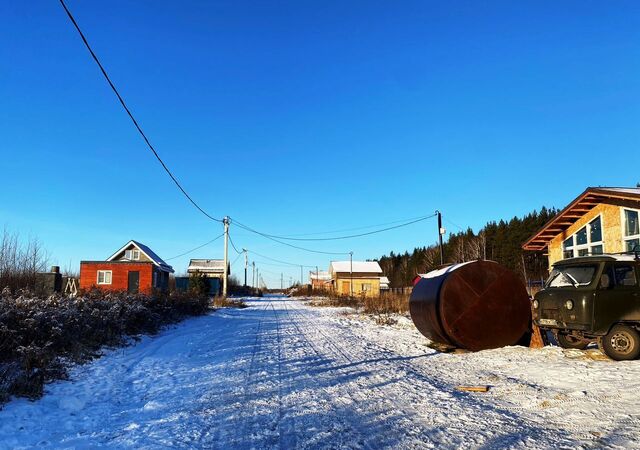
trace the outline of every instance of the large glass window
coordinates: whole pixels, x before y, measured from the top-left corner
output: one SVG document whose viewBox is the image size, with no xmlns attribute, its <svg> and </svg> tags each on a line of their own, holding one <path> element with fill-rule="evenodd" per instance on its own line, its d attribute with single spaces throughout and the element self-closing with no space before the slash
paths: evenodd
<svg viewBox="0 0 640 450">
<path fill-rule="evenodd" d="M 640 250 L 640 230 L 639 211 L 637 210 L 624 209 L 624 222 L 623 226 L 624 230 L 624 237 L 623 235 L 625 251 L 636 251 Z"/>
<path fill-rule="evenodd" d="M 602 254 L 604 250 L 602 235 L 602 221 L 600 216 L 599 216 L 580 229 L 573 235 L 566 239 L 563 243 L 563 258 L 570 258 L 576 256 L 582 256 Z"/>
</svg>

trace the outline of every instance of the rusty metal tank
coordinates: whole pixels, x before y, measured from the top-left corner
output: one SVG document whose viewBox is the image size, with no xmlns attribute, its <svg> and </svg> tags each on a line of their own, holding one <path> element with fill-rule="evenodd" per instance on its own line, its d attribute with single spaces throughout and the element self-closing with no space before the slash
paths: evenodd
<svg viewBox="0 0 640 450">
<path fill-rule="evenodd" d="M 410 311 L 413 322 L 420 332 L 432 341 L 443 345 L 477 351 L 517 344 L 529 334 L 531 319 L 530 303 L 524 283 L 510 270 L 492 261 L 479 260 L 450 266 L 431 272 L 417 282 L 413 289 L 410 299 Z"/>
</svg>

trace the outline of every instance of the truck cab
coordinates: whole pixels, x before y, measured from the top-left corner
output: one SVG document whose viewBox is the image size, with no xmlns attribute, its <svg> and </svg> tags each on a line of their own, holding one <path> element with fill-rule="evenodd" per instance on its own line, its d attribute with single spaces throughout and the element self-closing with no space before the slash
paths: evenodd
<svg viewBox="0 0 640 450">
<path fill-rule="evenodd" d="M 637 359 L 640 355 L 640 260 L 637 255 L 623 254 L 625 255 L 599 255 L 570 258 L 555 263 L 542 291 L 537 293 L 533 301 L 533 321 L 540 329 L 552 331 L 561 347 L 582 349 L 592 342 L 597 342 L 601 351 L 611 358 L 617 360 Z"/>
</svg>

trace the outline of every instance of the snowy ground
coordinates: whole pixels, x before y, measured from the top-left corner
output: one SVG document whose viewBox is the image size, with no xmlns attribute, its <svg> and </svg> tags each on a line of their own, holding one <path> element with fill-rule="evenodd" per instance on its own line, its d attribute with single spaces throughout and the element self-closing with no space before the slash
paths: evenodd
<svg viewBox="0 0 640 450">
<path fill-rule="evenodd" d="M 71 380 L 50 385 L 44 398 L 36 402 L 15 399 L 0 412 L 0 448 L 50 447 L 173 448 L 475 448 L 640 447 L 640 363 L 593 360 L 584 352 L 548 348 L 537 350 L 513 347 L 470 354 L 439 354 L 426 346 L 426 341 L 406 319 L 393 326 L 378 326 L 368 319 L 333 308 L 313 308 L 295 299 L 267 298 L 250 302 L 251 308 L 222 310 L 204 317 L 191 319 L 152 338 L 145 338 L 135 346 L 115 351 L 72 372 Z M 488 393 L 456 392 L 456 385 L 491 385 Z"/>
</svg>

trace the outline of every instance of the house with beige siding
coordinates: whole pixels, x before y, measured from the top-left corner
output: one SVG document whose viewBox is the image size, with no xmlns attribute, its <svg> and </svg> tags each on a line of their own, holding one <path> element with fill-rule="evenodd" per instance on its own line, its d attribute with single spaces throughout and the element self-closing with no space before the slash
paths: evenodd
<svg viewBox="0 0 640 450">
<path fill-rule="evenodd" d="M 589 187 L 551 220 L 526 241 L 523 245 L 523 250 L 547 251 L 550 266 L 560 260 L 572 257 L 606 253 L 620 253 L 640 250 L 640 188 L 602 187 Z"/>
<path fill-rule="evenodd" d="M 329 268 L 329 273 L 331 277 L 331 288 L 341 295 L 355 295 L 360 296 L 375 297 L 380 294 L 380 282 L 382 270 L 377 261 L 332 261 Z"/>
</svg>

